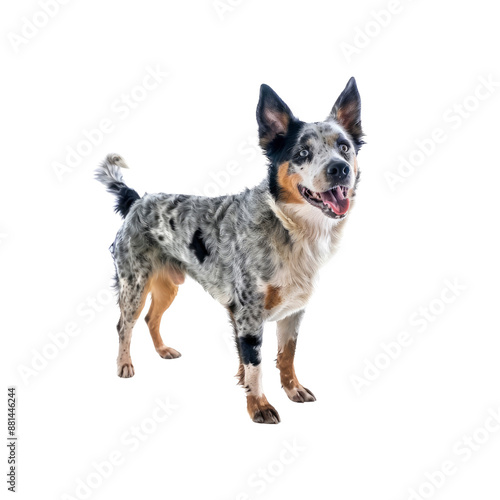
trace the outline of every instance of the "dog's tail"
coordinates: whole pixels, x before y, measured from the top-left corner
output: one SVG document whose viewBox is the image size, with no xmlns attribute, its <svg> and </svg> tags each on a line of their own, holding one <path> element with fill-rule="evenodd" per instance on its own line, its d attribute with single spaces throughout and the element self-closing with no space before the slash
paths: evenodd
<svg viewBox="0 0 500 500">
<path fill-rule="evenodd" d="M 109 154 L 96 171 L 95 178 L 105 185 L 108 192 L 112 193 L 118 198 L 115 207 L 115 211 L 125 218 L 132 206 L 140 197 L 136 191 L 128 187 L 125 183 L 120 168 L 129 168 L 124 160 L 118 154 Z"/>
</svg>

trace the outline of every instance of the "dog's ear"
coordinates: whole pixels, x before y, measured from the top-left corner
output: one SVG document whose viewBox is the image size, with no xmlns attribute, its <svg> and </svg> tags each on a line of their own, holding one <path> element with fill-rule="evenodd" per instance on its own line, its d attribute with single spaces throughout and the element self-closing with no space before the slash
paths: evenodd
<svg viewBox="0 0 500 500">
<path fill-rule="evenodd" d="M 286 135 L 291 121 L 294 117 L 288 106 L 284 102 L 274 91 L 272 88 L 263 83 L 260 88 L 260 95 L 256 113 L 259 130 L 260 146 L 265 149 L 276 137 Z"/>
<path fill-rule="evenodd" d="M 363 134 L 361 123 L 361 101 L 358 89 L 354 77 L 351 77 L 342 93 L 340 95 L 334 105 L 328 118 L 336 120 L 353 138 L 357 151 L 361 147 Z"/>
</svg>

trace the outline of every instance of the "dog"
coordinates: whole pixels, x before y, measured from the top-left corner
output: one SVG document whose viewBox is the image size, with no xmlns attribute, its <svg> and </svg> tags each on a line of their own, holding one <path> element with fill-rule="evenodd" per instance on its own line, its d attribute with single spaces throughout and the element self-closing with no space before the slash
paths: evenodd
<svg viewBox="0 0 500 500">
<path fill-rule="evenodd" d="M 364 136 L 361 125 L 361 102 L 355 79 L 351 78 L 324 121 L 307 123 L 296 118 L 282 99 L 266 84 L 261 85 L 257 113 L 259 143 L 268 161 L 268 176 L 262 183 L 239 194 L 215 197 L 167 194 L 146 194 L 142 198 L 124 183 L 121 169 L 128 167 L 119 155 L 109 154 L 95 175 L 117 199 L 115 210 L 125 219 L 111 248 L 116 270 L 116 285 L 121 315 L 117 327 L 119 336 L 118 375 L 125 378 L 135 375 L 130 353 L 132 331 L 150 293 L 152 302 L 145 318 L 157 353 L 164 359 L 179 358 L 180 352 L 164 344 L 160 332 L 160 322 L 163 314 L 171 305 L 186 275 L 190 276 L 226 308 L 233 327 L 240 361 L 237 377 L 246 392 L 248 413 L 254 422 L 272 424 L 280 423 L 279 413 L 267 400 L 262 388 L 261 351 L 264 322 L 276 320 L 278 343 L 277 366 L 280 371 L 281 383 L 289 399 L 299 403 L 316 401 L 315 395 L 298 382 L 294 367 L 294 357 L 300 324 L 320 268 L 335 252 L 349 213 L 352 208 L 360 175 L 357 160 Z"/>
</svg>

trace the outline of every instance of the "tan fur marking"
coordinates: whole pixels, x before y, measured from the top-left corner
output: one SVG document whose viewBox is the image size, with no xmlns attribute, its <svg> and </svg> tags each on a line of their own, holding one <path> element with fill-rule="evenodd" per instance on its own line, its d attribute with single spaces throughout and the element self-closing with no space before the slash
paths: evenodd
<svg viewBox="0 0 500 500">
<path fill-rule="evenodd" d="M 253 421 L 259 423 L 276 424 L 280 422 L 280 418 L 278 413 L 272 405 L 268 402 L 266 397 L 262 394 L 261 396 L 247 395 L 247 410 Z"/>
<path fill-rule="evenodd" d="M 326 144 L 330 147 L 334 147 L 339 136 L 339 134 L 332 134 L 334 135 L 329 135 L 325 137 Z"/>
<path fill-rule="evenodd" d="M 347 195 L 350 200 L 350 211 L 352 208 L 354 200 L 352 199 L 354 191 L 354 188 L 350 188 L 347 194 Z M 354 156 L 353 163 L 354 177 L 356 177 L 358 173 L 358 165 L 356 156 Z"/>
<path fill-rule="evenodd" d="M 177 294 L 178 290 L 178 285 L 184 281 L 184 277 L 181 272 L 170 268 L 166 268 L 153 276 L 148 283 L 148 292 L 151 291 L 152 300 L 150 308 L 146 316 L 145 320 L 148 326 L 156 350 L 164 347 L 164 343 L 160 334 L 160 325 L 163 314 L 171 305 Z"/>
<path fill-rule="evenodd" d="M 294 358 L 296 346 L 296 340 L 290 340 L 285 345 L 282 351 L 278 353 L 277 362 L 277 366 L 280 371 L 280 375 L 282 386 L 286 389 L 291 389 L 299 386 L 300 385 L 296 376 L 294 368 Z"/>
<path fill-rule="evenodd" d="M 251 395 L 247 395 L 247 408 L 248 412 L 253 419 L 255 415 L 258 411 L 262 411 L 263 409 L 272 408 L 267 399 L 265 395 L 259 397 Z"/>
<path fill-rule="evenodd" d="M 264 304 L 264 309 L 268 310 L 272 309 L 281 303 L 282 301 L 279 288 L 268 284 Z"/>
<path fill-rule="evenodd" d="M 355 155 L 353 160 L 354 168 L 354 174 L 357 175 L 358 171 L 358 167 L 357 158 Z"/>
<path fill-rule="evenodd" d="M 301 177 L 299 173 L 288 174 L 289 162 L 284 162 L 278 167 L 277 181 L 281 189 L 280 200 L 286 203 L 306 203 L 305 201 L 298 191 L 298 185 Z"/>
</svg>

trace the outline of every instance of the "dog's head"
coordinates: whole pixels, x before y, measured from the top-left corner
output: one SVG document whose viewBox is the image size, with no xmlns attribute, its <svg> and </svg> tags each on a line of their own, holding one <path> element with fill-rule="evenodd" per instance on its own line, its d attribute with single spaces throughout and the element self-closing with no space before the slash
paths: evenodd
<svg viewBox="0 0 500 500">
<path fill-rule="evenodd" d="M 359 176 L 357 161 L 357 154 L 363 142 L 360 114 L 360 97 L 354 78 L 351 78 L 337 100 L 325 121 L 312 123 L 305 123 L 296 118 L 280 97 L 267 85 L 261 86 L 257 115 L 260 144 L 269 160 L 269 184 L 272 195 L 278 203 L 304 205 L 303 209 L 312 215 L 321 212 L 327 217 L 338 220 L 345 217 L 355 192 Z"/>
</svg>

